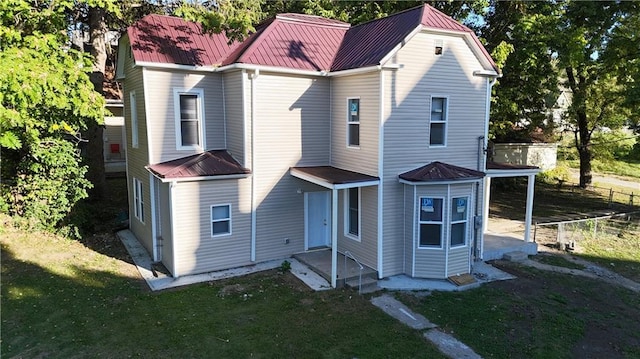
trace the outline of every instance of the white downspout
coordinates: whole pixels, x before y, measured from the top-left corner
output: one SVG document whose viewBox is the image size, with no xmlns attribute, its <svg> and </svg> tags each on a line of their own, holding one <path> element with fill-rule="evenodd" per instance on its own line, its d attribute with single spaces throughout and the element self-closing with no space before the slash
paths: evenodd
<svg viewBox="0 0 640 359">
<path fill-rule="evenodd" d="M 256 182 L 255 159 L 256 152 L 255 149 L 255 137 L 256 103 L 256 95 L 255 97 L 257 83 L 257 79 L 259 75 L 259 70 L 257 69 L 250 75 L 251 83 L 251 169 L 252 173 L 251 180 L 251 247 L 250 260 L 255 263 L 256 259 L 256 235 L 257 229 L 256 225 L 257 221 L 256 216 Z"/>
<path fill-rule="evenodd" d="M 331 282 L 331 286 L 336 289 L 337 283 L 337 253 L 338 245 L 337 240 L 338 236 L 337 234 L 338 230 L 337 226 L 338 220 L 338 190 L 334 188 L 332 190 L 332 204 L 331 237 L 332 259 Z"/>
<path fill-rule="evenodd" d="M 487 227 L 489 215 L 489 202 L 491 181 L 491 177 L 485 177 L 483 183 L 484 183 L 483 190 L 483 197 L 482 222 L 479 244 L 479 255 L 481 259 L 483 258 L 484 246 L 484 237 Z M 486 100 L 485 119 L 484 139 L 483 143 L 485 151 L 488 147 L 489 132 L 490 110 L 491 90 L 498 78 L 487 78 Z M 487 158 L 486 153 L 482 159 L 484 172 L 486 172 Z"/>
<path fill-rule="evenodd" d="M 174 201 L 178 198 L 175 194 L 177 183 L 175 180 L 170 183 L 169 192 L 170 214 L 171 228 L 171 232 L 172 236 L 171 241 L 172 265 L 172 269 L 171 271 L 174 277 L 179 277 L 179 273 L 177 271 L 177 260 L 176 251 L 177 233 L 178 233 L 176 224 L 175 211 L 175 205 Z"/>
<path fill-rule="evenodd" d="M 150 195 L 151 217 L 152 246 L 153 250 L 152 249 L 153 261 L 157 262 L 159 257 L 157 239 L 157 234 L 156 211 L 156 202 L 155 204 L 156 196 L 155 179 L 153 175 L 149 172 L 149 183 Z"/>
<path fill-rule="evenodd" d="M 384 228 L 383 223 L 383 197 L 384 175 L 384 105 L 384 89 L 385 83 L 384 70 L 380 70 L 379 85 L 379 115 L 378 162 L 378 175 L 380 179 L 380 183 L 378 185 L 378 197 L 377 206 L 378 208 L 377 219 L 378 224 L 377 253 L 378 279 L 383 279 L 383 237 L 384 239 L 383 232 Z"/>
</svg>

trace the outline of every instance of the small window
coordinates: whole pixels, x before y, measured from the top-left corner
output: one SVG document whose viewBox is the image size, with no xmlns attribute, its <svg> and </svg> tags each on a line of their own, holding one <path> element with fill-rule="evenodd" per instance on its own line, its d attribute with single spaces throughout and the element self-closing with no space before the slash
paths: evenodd
<svg viewBox="0 0 640 359">
<path fill-rule="evenodd" d="M 443 51 L 443 40 L 435 40 L 435 55 L 442 55 Z"/>
<path fill-rule="evenodd" d="M 135 178 L 133 180 L 133 185 L 134 207 L 134 215 L 139 221 L 144 223 L 144 200 L 143 187 L 142 183 L 139 179 Z"/>
<path fill-rule="evenodd" d="M 131 142 L 133 148 L 138 148 L 139 144 L 138 143 L 138 128 L 137 109 L 136 94 L 133 90 L 130 94 L 130 102 L 131 136 Z"/>
<path fill-rule="evenodd" d="M 466 197 L 452 198 L 451 219 L 451 246 L 462 246 L 466 245 L 467 241 L 468 206 L 468 198 Z"/>
<path fill-rule="evenodd" d="M 347 130 L 347 145 L 351 147 L 357 147 L 361 144 L 359 140 L 360 112 L 359 99 L 353 98 L 348 100 Z"/>
<path fill-rule="evenodd" d="M 359 240 L 360 238 L 360 188 L 350 188 L 346 190 L 345 205 L 345 235 L 354 239 Z"/>
<path fill-rule="evenodd" d="M 447 112 L 447 98 L 441 97 L 431 97 L 431 102 L 430 134 L 430 146 L 446 146 L 446 134 Z"/>
<path fill-rule="evenodd" d="M 231 205 L 227 204 L 228 205 L 217 205 L 211 206 L 211 236 L 214 237 L 226 235 L 231 235 Z"/>
<path fill-rule="evenodd" d="M 174 89 L 176 113 L 176 133 L 177 149 L 199 149 L 203 147 L 202 143 L 203 119 L 203 91 L 198 89 L 193 89 L 185 91 Z"/>
<path fill-rule="evenodd" d="M 419 200 L 419 246 L 426 248 L 442 248 L 443 224 L 443 198 L 435 198 L 421 197 Z"/>
</svg>

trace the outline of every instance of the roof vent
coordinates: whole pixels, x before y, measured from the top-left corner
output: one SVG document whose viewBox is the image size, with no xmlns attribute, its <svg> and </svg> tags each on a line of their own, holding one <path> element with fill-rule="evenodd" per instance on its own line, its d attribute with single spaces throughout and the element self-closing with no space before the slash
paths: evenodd
<svg viewBox="0 0 640 359">
<path fill-rule="evenodd" d="M 435 55 L 442 55 L 443 51 L 443 40 L 435 40 Z"/>
</svg>

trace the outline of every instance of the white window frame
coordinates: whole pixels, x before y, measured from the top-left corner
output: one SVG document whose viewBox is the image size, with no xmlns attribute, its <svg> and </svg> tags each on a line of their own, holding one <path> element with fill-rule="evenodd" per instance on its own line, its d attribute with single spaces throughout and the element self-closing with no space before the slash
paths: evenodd
<svg viewBox="0 0 640 359">
<path fill-rule="evenodd" d="M 361 101 L 360 97 L 349 97 L 345 100 L 347 101 L 346 122 L 346 147 L 354 149 L 360 149 L 361 138 L 360 133 L 361 135 Z M 358 100 L 358 121 L 351 121 L 351 112 L 350 108 L 351 100 Z M 354 145 L 350 143 L 350 139 L 351 127 L 356 124 L 358 128 L 358 145 Z"/>
<path fill-rule="evenodd" d="M 210 205 L 210 209 L 211 236 L 212 238 L 228 236 L 232 235 L 232 204 L 227 203 L 226 204 L 222 204 Z M 228 212 L 229 214 L 227 218 L 219 219 L 213 219 L 213 210 L 217 207 L 228 207 Z M 229 232 L 225 233 L 214 234 L 214 228 L 213 224 L 220 222 L 226 222 L 227 220 L 229 223 Z"/>
<path fill-rule="evenodd" d="M 470 212 L 469 208 L 470 203 L 469 200 L 470 200 L 469 196 L 460 196 L 456 197 L 451 197 L 451 205 L 450 210 L 451 210 L 449 218 L 450 218 L 449 231 L 450 245 L 452 248 L 456 248 L 463 247 L 467 246 L 468 241 L 469 223 L 469 218 Z M 454 245 L 452 242 L 452 237 L 451 237 L 453 225 L 456 224 L 465 223 L 464 240 L 463 244 L 458 244 Z M 463 198 L 466 200 L 466 209 L 465 207 L 466 214 L 465 218 L 461 220 L 453 220 L 454 206 L 454 200 L 460 199 Z"/>
<path fill-rule="evenodd" d="M 140 179 L 133 177 L 133 192 L 134 204 L 133 202 L 134 210 L 134 214 L 135 218 L 139 220 L 143 224 L 145 219 L 144 216 L 144 194 L 142 181 Z"/>
<path fill-rule="evenodd" d="M 138 126 L 137 105 L 137 100 L 135 91 L 130 91 L 130 105 L 131 133 L 131 143 L 133 148 L 139 148 Z"/>
<path fill-rule="evenodd" d="M 188 89 L 184 88 L 173 88 L 174 102 L 175 130 L 176 150 L 201 150 L 205 148 L 204 139 L 204 121 L 205 117 L 204 106 L 204 90 L 199 88 L 192 88 Z M 197 95 L 197 108 L 199 112 L 199 117 L 197 118 L 198 126 L 198 145 L 183 146 L 182 144 L 180 98 L 181 95 Z"/>
<path fill-rule="evenodd" d="M 449 117 L 449 107 L 450 105 L 449 96 L 445 95 L 430 95 L 429 118 L 429 147 L 447 147 L 447 137 Z M 442 144 L 432 144 L 431 141 L 432 124 L 443 124 L 443 139 Z M 444 103 L 443 116 L 442 115 L 443 120 L 439 121 L 433 121 L 433 99 L 443 99 Z"/>
<path fill-rule="evenodd" d="M 419 249 L 431 249 L 440 250 L 444 248 L 444 244 L 445 240 L 444 236 L 444 232 L 446 221 L 446 202 L 445 197 L 431 196 L 418 196 L 418 210 L 417 217 L 418 223 L 417 244 Z M 422 221 L 420 216 L 422 200 L 423 198 L 427 198 L 438 199 L 442 200 L 441 212 L 441 221 Z M 440 246 L 430 245 L 423 245 L 420 243 L 421 235 L 421 224 L 440 224 Z"/>
<path fill-rule="evenodd" d="M 354 187 L 352 188 L 348 188 L 344 190 L 344 233 L 345 237 L 361 242 L 362 226 L 362 215 L 361 204 L 362 200 L 361 187 Z M 357 209 L 358 213 L 358 231 L 357 235 L 350 233 L 350 198 L 349 194 L 351 189 L 357 190 L 358 196 L 358 205 Z"/>
</svg>

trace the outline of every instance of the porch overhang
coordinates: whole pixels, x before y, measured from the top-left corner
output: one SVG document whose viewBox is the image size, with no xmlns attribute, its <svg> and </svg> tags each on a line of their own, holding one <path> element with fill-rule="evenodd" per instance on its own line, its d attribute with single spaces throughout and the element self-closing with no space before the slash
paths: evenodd
<svg viewBox="0 0 640 359">
<path fill-rule="evenodd" d="M 379 185 L 381 180 L 377 177 L 371 176 L 356 172 L 342 169 L 331 166 L 316 166 L 312 167 L 294 167 L 290 168 L 290 174 L 294 177 L 304 180 L 329 189 L 334 190 L 363 187 Z"/>
<path fill-rule="evenodd" d="M 488 162 L 486 165 L 486 170 L 485 172 L 487 177 L 495 178 L 506 177 L 516 177 L 534 175 L 538 174 L 542 170 L 540 168 L 535 166 L 521 165 L 510 164 L 506 163 Z"/>
</svg>

